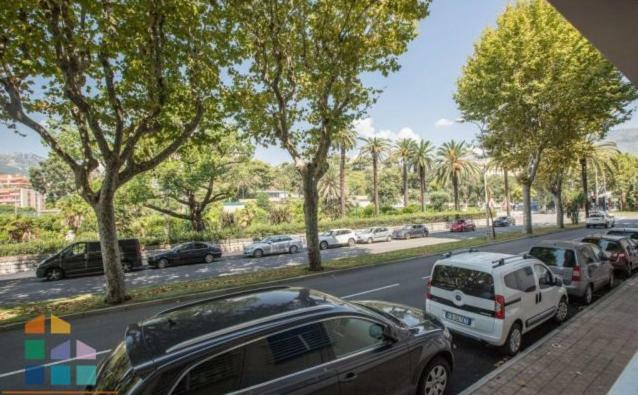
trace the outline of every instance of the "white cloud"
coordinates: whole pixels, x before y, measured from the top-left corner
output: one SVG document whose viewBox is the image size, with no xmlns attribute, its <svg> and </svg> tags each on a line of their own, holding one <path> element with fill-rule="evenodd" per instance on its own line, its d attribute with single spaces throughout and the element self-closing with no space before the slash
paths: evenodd
<svg viewBox="0 0 638 395">
<path fill-rule="evenodd" d="M 446 128 L 451 126 L 455 124 L 456 123 L 452 120 L 446 118 L 442 118 L 437 121 L 434 124 L 436 128 Z"/>
<path fill-rule="evenodd" d="M 354 121 L 353 125 L 354 129 L 360 137 L 366 138 L 373 137 L 378 137 L 387 139 L 393 141 L 406 138 L 420 141 L 421 137 L 409 127 L 403 127 L 397 132 L 388 129 L 378 130 L 375 128 L 373 119 L 369 117 Z"/>
</svg>

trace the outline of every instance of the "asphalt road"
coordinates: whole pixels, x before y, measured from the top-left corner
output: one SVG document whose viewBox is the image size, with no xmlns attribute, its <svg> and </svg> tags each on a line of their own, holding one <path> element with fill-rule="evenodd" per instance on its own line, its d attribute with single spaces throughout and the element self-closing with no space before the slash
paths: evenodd
<svg viewBox="0 0 638 395">
<path fill-rule="evenodd" d="M 239 256 L 224 257 L 209 264 L 205 263 L 170 267 L 163 269 L 146 269 L 126 274 L 127 287 L 132 288 L 174 282 L 237 274 L 272 268 L 307 264 L 307 255 L 305 250 L 293 255 L 287 254 L 268 256 L 260 258 L 246 258 Z M 34 270 L 10 275 L 0 276 L 0 306 L 26 302 L 65 297 L 81 294 L 102 292 L 104 288 L 104 275 L 77 277 L 51 282 L 36 278 Z M 333 248 L 322 251 L 322 259 L 329 260 L 341 257 L 348 257 L 381 253 L 396 250 L 448 242 L 485 235 L 485 229 L 479 227 L 476 231 L 460 233 L 442 232 L 432 233 L 430 237 L 369 244 L 360 244 L 354 247 Z M 522 232 L 520 225 L 506 228 L 497 228 L 497 232 Z"/>
<path fill-rule="evenodd" d="M 364 268 L 291 282 L 289 285 L 302 286 L 317 289 L 347 299 L 378 299 L 420 307 L 424 307 L 425 277 L 430 275 L 432 266 L 438 257 L 424 257 L 389 265 Z M 100 358 L 104 356 L 122 340 L 126 326 L 151 315 L 158 311 L 180 303 L 176 301 L 167 304 L 140 308 L 69 320 L 72 326 L 73 338 L 83 341 L 98 350 Z M 501 364 L 507 359 L 497 350 L 473 341 L 456 336 L 454 341 L 456 365 L 451 381 L 451 393 L 458 393 Z M 0 345 L 4 358 L 0 359 L 0 389 L 24 389 L 24 373 L 23 345 L 24 337 L 21 328 L 3 332 L 0 338 Z M 491 246 L 484 249 L 488 251 L 517 254 L 528 250 L 532 244 L 542 239 L 560 239 L 569 240 L 579 238 L 592 232 L 587 229 L 577 229 L 530 239 L 518 240 Z M 524 346 L 528 346 L 555 328 L 555 324 L 547 323 L 532 331 L 524 340 Z M 570 318 L 584 307 L 577 304 L 570 307 Z"/>
</svg>

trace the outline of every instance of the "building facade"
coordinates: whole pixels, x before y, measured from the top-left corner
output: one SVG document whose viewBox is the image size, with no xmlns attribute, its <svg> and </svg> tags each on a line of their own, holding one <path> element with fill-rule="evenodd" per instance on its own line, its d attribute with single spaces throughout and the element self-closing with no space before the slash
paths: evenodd
<svg viewBox="0 0 638 395">
<path fill-rule="evenodd" d="M 20 208 L 32 208 L 38 211 L 45 209 L 45 200 L 43 195 L 33 189 L 29 180 L 28 177 L 19 175 L 0 174 L 0 205 L 5 205 Z"/>
</svg>

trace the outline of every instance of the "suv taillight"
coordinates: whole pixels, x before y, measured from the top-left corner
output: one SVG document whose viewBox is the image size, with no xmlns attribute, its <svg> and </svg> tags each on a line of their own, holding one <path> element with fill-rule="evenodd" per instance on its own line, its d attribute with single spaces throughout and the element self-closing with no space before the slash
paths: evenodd
<svg viewBox="0 0 638 395">
<path fill-rule="evenodd" d="M 432 281 L 430 277 L 427 282 L 426 291 L 426 299 L 432 299 L 431 289 L 431 285 Z"/>
<path fill-rule="evenodd" d="M 505 300 L 504 296 L 500 295 L 496 295 L 495 298 L 495 318 L 500 319 L 505 319 Z"/>
<path fill-rule="evenodd" d="M 571 281 L 573 281 L 577 282 L 581 280 L 581 271 L 579 266 L 575 266 L 572 271 L 572 276 Z"/>
</svg>

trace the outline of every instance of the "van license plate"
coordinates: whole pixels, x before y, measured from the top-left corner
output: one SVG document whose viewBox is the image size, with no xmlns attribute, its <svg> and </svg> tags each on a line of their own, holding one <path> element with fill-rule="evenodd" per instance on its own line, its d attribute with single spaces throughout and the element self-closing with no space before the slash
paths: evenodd
<svg viewBox="0 0 638 395">
<path fill-rule="evenodd" d="M 470 318 L 454 313 L 445 311 L 445 318 L 448 320 L 460 323 L 469 326 L 471 325 L 472 321 Z"/>
</svg>

